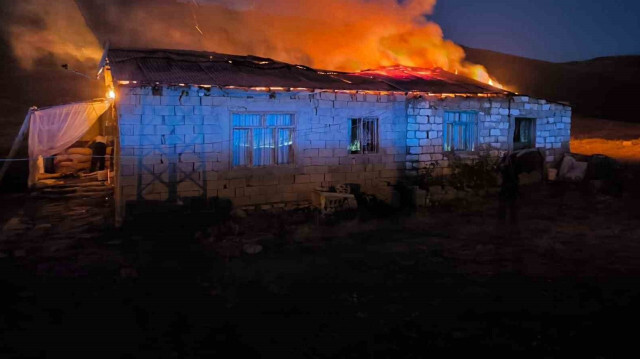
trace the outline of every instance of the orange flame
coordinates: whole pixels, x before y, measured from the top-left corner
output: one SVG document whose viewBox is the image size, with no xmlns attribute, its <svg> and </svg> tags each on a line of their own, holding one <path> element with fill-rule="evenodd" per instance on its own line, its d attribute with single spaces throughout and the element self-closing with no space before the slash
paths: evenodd
<svg viewBox="0 0 640 359">
<path fill-rule="evenodd" d="M 444 37 L 442 30 L 436 23 L 427 20 L 425 16 L 433 13 L 436 0 L 317 0 L 310 1 L 290 0 L 166 0 L 155 2 L 108 2 L 108 6 L 93 6 L 87 1 L 58 0 L 22 0 L 14 9 L 16 19 L 28 16 L 43 20 L 44 27 L 25 28 L 24 23 L 11 25 L 12 44 L 16 53 L 30 63 L 37 57 L 52 53 L 67 62 L 71 56 L 84 61 L 88 55 L 97 61 L 101 53 L 97 40 L 112 40 L 112 47 L 135 47 L 203 50 L 239 54 L 252 54 L 313 67 L 353 72 L 363 69 L 399 65 L 426 68 L 436 67 L 500 87 L 483 66 L 466 63 L 464 49 Z M 63 21 L 64 34 L 79 34 L 75 36 L 55 36 L 54 41 L 50 41 L 52 35 L 61 33 L 56 28 Z M 87 36 L 88 25 L 95 33 Z"/>
</svg>

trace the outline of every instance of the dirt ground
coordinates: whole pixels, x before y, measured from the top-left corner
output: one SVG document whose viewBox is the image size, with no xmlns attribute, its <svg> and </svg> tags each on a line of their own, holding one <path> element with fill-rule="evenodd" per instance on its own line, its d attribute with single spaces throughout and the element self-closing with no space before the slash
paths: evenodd
<svg viewBox="0 0 640 359">
<path fill-rule="evenodd" d="M 576 186 L 545 185 L 522 188 L 518 225 L 506 226 L 496 220 L 498 197 L 491 195 L 414 212 L 391 213 L 385 208 L 366 208 L 357 213 L 324 220 L 309 210 L 281 213 L 238 214 L 227 221 L 210 212 L 186 212 L 176 209 L 137 215 L 133 224 L 95 236 L 98 221 L 85 230 L 92 236 L 76 235 L 52 241 L 59 228 L 50 228 L 47 235 L 25 235 L 0 241 L 0 285 L 2 289 L 0 308 L 0 355 L 4 358 L 198 358 L 229 354 L 234 357 L 289 358 L 412 358 L 491 354 L 496 356 L 612 358 L 626 355 L 635 346 L 640 288 L 640 214 L 637 193 L 627 192 L 620 198 L 588 193 Z"/>
</svg>

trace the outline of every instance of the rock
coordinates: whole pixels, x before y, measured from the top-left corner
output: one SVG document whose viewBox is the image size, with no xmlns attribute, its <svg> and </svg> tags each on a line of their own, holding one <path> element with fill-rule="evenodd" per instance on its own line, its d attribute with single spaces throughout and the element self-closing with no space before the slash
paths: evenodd
<svg viewBox="0 0 640 359">
<path fill-rule="evenodd" d="M 261 252 L 263 248 L 261 245 L 257 244 L 247 244 L 243 246 L 243 251 L 248 254 L 256 254 Z"/>
</svg>

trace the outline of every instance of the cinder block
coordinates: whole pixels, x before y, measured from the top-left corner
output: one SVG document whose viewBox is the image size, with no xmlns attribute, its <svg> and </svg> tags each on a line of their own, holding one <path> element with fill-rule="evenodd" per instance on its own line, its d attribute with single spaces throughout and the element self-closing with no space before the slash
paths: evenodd
<svg viewBox="0 0 640 359">
<path fill-rule="evenodd" d="M 213 107 L 211 106 L 205 106 L 204 104 L 201 106 L 194 106 L 193 109 L 193 114 L 196 115 L 212 115 L 213 113 Z"/>
<path fill-rule="evenodd" d="M 188 144 L 194 144 L 192 145 L 199 144 L 203 144 L 204 142 L 204 135 L 202 134 L 194 134 L 188 135 L 190 134 L 187 134 L 183 137 L 185 137 L 185 143 Z"/>
<path fill-rule="evenodd" d="M 175 126 L 175 134 L 180 135 L 194 134 L 194 126 L 192 125 L 177 125 L 179 126 Z"/>
<path fill-rule="evenodd" d="M 319 155 L 319 149 L 315 148 L 313 149 L 307 149 L 303 150 L 303 157 L 318 157 Z"/>
<path fill-rule="evenodd" d="M 139 96 L 140 102 L 138 102 L 142 105 L 146 105 L 159 106 L 161 105 L 161 97 L 159 96 L 148 95 L 144 96 Z"/>
<path fill-rule="evenodd" d="M 158 115 L 148 114 L 143 114 L 141 117 L 141 123 L 144 125 L 161 125 L 163 122 L 163 117 Z"/>
<path fill-rule="evenodd" d="M 184 135 L 163 135 L 163 136 L 165 139 L 165 143 L 168 145 L 180 144 L 184 144 Z"/>
<path fill-rule="evenodd" d="M 138 136 L 120 136 L 120 142 L 122 146 L 135 146 L 140 144 L 140 137 Z"/>
<path fill-rule="evenodd" d="M 164 106 L 179 106 L 180 104 L 179 97 L 177 96 L 168 95 L 164 95 L 160 97 L 161 101 L 160 104 Z"/>
<path fill-rule="evenodd" d="M 154 114 L 157 115 L 167 116 L 171 116 L 175 115 L 175 107 L 173 106 L 155 106 L 154 109 Z"/>
<path fill-rule="evenodd" d="M 195 130 L 197 134 L 198 133 L 210 134 L 217 133 L 221 133 L 223 128 L 219 125 L 200 125 L 202 126 L 197 126 Z"/>
<path fill-rule="evenodd" d="M 178 115 L 189 116 L 193 115 L 194 109 L 194 107 L 192 106 L 175 106 L 175 114 Z"/>
<path fill-rule="evenodd" d="M 305 184 L 310 182 L 311 180 L 311 176 L 307 174 L 303 174 L 305 175 L 295 175 L 295 184 Z"/>
<path fill-rule="evenodd" d="M 119 123 L 124 124 L 141 124 L 141 120 L 142 116 L 141 115 L 127 114 L 119 114 Z"/>
<path fill-rule="evenodd" d="M 185 121 L 184 116 L 164 116 L 164 124 L 167 125 L 173 125 L 171 126 L 180 125 L 184 125 L 185 123 Z"/>
<path fill-rule="evenodd" d="M 201 115 L 186 115 L 185 118 L 185 123 L 187 124 L 202 125 L 204 121 L 204 117 Z"/>
<path fill-rule="evenodd" d="M 215 114 L 211 115 L 204 115 L 203 118 L 203 124 L 219 124 L 220 122 L 219 115 Z"/>
</svg>

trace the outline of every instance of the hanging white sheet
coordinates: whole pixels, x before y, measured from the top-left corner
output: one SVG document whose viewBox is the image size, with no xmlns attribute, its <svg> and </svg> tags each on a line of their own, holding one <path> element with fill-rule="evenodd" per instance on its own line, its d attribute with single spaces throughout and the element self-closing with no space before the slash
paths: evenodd
<svg viewBox="0 0 640 359">
<path fill-rule="evenodd" d="M 110 101 L 101 100 L 93 102 L 76 103 L 52 107 L 45 109 L 32 111 L 30 119 L 29 138 L 29 157 L 36 160 L 38 156 L 47 157 L 62 152 L 83 136 L 96 121 L 109 107 L 111 103 Z"/>
<path fill-rule="evenodd" d="M 51 156 L 62 152 L 82 137 L 105 111 L 110 107 L 112 101 L 104 100 L 67 104 L 39 110 L 31 110 L 29 121 L 29 150 L 30 166 L 29 185 L 35 184 L 38 173 L 43 169 L 38 164 L 39 158 Z"/>
</svg>

